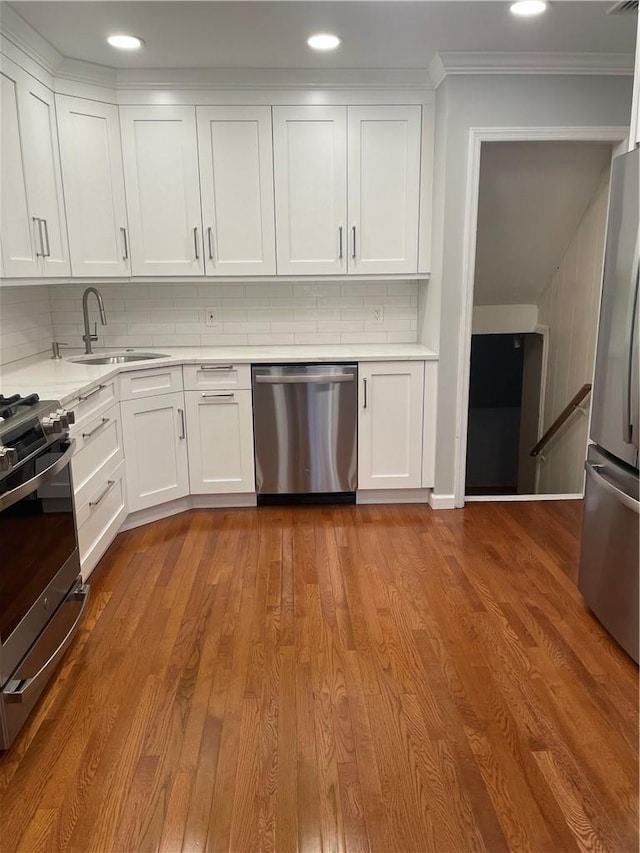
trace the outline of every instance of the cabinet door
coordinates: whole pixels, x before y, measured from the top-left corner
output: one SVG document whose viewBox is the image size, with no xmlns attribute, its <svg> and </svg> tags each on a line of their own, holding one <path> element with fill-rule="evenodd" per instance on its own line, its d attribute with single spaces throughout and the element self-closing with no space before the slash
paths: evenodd
<svg viewBox="0 0 640 853">
<path fill-rule="evenodd" d="M 246 390 L 230 392 L 185 392 L 188 431 L 190 488 L 192 494 L 206 494 L 255 492 L 251 391 Z"/>
<path fill-rule="evenodd" d="M 129 275 L 127 222 L 118 112 L 117 106 L 57 94 L 56 101 L 72 271 L 74 276 L 108 277 Z"/>
<path fill-rule="evenodd" d="M 273 169 L 271 119 L 271 108 L 266 106 L 233 106 L 229 107 L 197 107 L 198 141 L 205 250 L 205 267 L 207 275 L 275 275 L 275 232 L 273 198 Z"/>
<path fill-rule="evenodd" d="M 277 274 L 295 275 L 346 273 L 346 107 L 295 106 L 273 108 L 275 205 L 276 213 Z"/>
<path fill-rule="evenodd" d="M 401 362 L 359 363 L 358 484 L 359 489 L 387 489 L 420 488 L 422 480 L 422 437 L 424 362 Z"/>
<path fill-rule="evenodd" d="M 160 275 L 175 276 L 204 274 L 195 108 L 188 106 L 120 106 L 121 129 L 132 268 L 133 275 Z"/>
<path fill-rule="evenodd" d="M 129 511 L 133 512 L 185 496 L 189 490 L 184 395 L 180 392 L 145 399 L 124 401 L 121 404 L 124 449 L 126 462 Z"/>
<path fill-rule="evenodd" d="M 3 58 L 0 79 L 0 226 L 0 235 L 2 248 L 3 274 L 9 277 L 34 276 L 38 275 L 38 263 L 35 225 L 30 215 L 25 170 L 23 144 L 25 130 L 19 108 L 20 99 L 17 67 Z"/>
<path fill-rule="evenodd" d="M 421 112 L 420 105 L 406 106 L 365 106 L 348 108 L 348 174 L 349 274 L 368 274 L 416 273 L 418 260 Z"/>
<path fill-rule="evenodd" d="M 22 82 L 24 96 L 19 103 L 20 114 L 23 118 L 25 165 L 31 215 L 39 220 L 38 225 L 42 253 L 40 274 L 44 276 L 70 276 L 71 272 L 60 164 L 54 93 L 26 73 Z"/>
</svg>

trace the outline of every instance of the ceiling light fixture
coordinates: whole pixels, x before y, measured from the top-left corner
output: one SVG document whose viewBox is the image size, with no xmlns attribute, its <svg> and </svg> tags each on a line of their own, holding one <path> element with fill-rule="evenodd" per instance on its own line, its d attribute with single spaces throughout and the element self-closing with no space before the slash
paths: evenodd
<svg viewBox="0 0 640 853">
<path fill-rule="evenodd" d="M 548 4 L 545 0 L 516 0 L 509 7 L 512 14 L 522 17 L 529 17 L 541 14 L 547 10 Z"/>
<path fill-rule="evenodd" d="M 143 40 L 137 36 L 121 34 L 117 34 L 106 37 L 107 43 L 113 47 L 125 50 L 135 50 L 141 47 L 143 43 Z"/>
<path fill-rule="evenodd" d="M 327 51 L 336 49 L 341 44 L 342 40 L 340 37 L 330 33 L 319 33 L 311 36 L 307 39 L 307 43 L 312 49 L 322 51 Z"/>
</svg>

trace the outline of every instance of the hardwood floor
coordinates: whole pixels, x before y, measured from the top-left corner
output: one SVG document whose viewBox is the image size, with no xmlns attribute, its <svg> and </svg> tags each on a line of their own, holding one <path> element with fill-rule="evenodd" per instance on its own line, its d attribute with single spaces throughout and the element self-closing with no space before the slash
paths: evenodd
<svg viewBox="0 0 640 853">
<path fill-rule="evenodd" d="M 638 851 L 638 670 L 584 608 L 574 583 L 577 565 L 580 503 L 469 504 L 464 510 L 435 513 L 421 506 L 197 510 L 120 535 L 91 579 L 92 599 L 84 628 L 16 744 L 0 760 L 0 850 L 5 851 L 353 851 Z"/>
</svg>

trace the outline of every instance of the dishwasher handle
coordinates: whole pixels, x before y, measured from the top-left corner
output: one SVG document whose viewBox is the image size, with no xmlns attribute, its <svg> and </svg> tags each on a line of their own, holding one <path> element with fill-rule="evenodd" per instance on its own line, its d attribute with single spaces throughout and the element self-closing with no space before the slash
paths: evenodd
<svg viewBox="0 0 640 853">
<path fill-rule="evenodd" d="M 257 375 L 254 377 L 256 383 L 277 385 L 282 384 L 327 384 L 347 382 L 353 382 L 355 378 L 354 374 L 299 374 L 295 375 L 283 375 L 279 376 L 271 375 Z"/>
</svg>

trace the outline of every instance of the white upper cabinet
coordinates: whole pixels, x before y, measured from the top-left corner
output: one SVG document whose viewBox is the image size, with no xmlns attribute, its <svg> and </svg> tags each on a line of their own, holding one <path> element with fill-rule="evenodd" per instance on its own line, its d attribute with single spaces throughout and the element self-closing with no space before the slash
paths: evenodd
<svg viewBox="0 0 640 853">
<path fill-rule="evenodd" d="M 418 264 L 418 238 L 420 183 L 421 112 L 420 105 L 402 106 L 324 107 L 320 106 L 274 107 L 274 167 L 276 210 L 277 266 L 279 274 L 354 274 L 363 275 L 417 273 Z"/>
<path fill-rule="evenodd" d="M 2 219 L 1 223 L 4 275 L 9 276 L 70 276 L 70 269 L 66 224 L 59 156 L 54 96 L 51 91 L 9 60 L 2 57 Z"/>
<path fill-rule="evenodd" d="M 275 197 L 278 275 L 344 274 L 347 270 L 346 219 L 346 108 L 318 106 L 273 107 Z"/>
<path fill-rule="evenodd" d="M 129 275 L 130 271 L 124 180 L 122 162 L 118 108 L 113 105 L 66 96 L 57 95 L 56 102 L 72 270 L 74 276 L 100 277 Z"/>
<path fill-rule="evenodd" d="M 228 107 L 197 107 L 198 141 L 205 254 L 205 270 L 207 275 L 276 275 L 271 118 L 271 109 L 267 106 L 232 106 Z"/>
<path fill-rule="evenodd" d="M 422 487 L 423 411 L 424 361 L 359 363 L 358 482 L 358 489 L 389 489 L 418 488 Z"/>
<path fill-rule="evenodd" d="M 349 273 L 360 274 L 417 273 L 420 170 L 421 108 L 417 105 L 406 106 L 361 106 L 348 108 L 348 151 Z"/>
<path fill-rule="evenodd" d="M 125 106 L 120 108 L 120 114 L 132 267 L 132 274 L 139 276 L 168 276 L 203 275 L 204 265 L 195 106 Z"/>
</svg>

